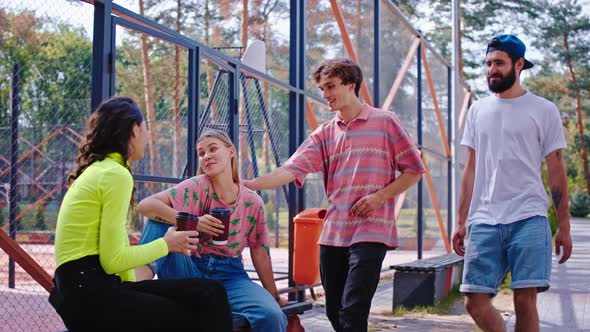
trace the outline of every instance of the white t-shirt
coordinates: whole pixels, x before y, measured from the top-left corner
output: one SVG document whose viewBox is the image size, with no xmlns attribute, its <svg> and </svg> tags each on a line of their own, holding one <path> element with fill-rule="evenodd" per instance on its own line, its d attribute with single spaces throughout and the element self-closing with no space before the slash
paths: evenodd
<svg viewBox="0 0 590 332">
<path fill-rule="evenodd" d="M 558 149 L 567 148 L 560 115 L 556 105 L 545 99 L 527 91 L 523 96 L 507 99 L 499 98 L 493 95 L 479 100 L 473 104 L 467 113 L 463 138 L 461 144 L 473 148 L 475 152 L 475 173 L 473 193 L 467 223 L 506 224 L 525 219 L 536 215 L 547 216 L 549 200 L 541 179 L 541 167 L 543 159 L 550 153 Z"/>
</svg>

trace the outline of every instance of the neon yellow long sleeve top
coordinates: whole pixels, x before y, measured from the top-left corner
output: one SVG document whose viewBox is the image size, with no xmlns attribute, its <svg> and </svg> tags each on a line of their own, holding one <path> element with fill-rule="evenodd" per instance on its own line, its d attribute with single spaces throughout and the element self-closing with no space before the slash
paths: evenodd
<svg viewBox="0 0 590 332">
<path fill-rule="evenodd" d="M 167 243 L 162 238 L 140 246 L 131 246 L 127 234 L 126 225 L 128 211 L 133 188 L 133 180 L 131 174 L 123 165 L 123 157 L 117 153 L 111 153 L 104 160 L 95 162 L 88 167 L 71 185 L 64 198 L 59 212 L 56 231 L 55 250 L 57 266 L 90 255 L 98 254 L 102 266 L 106 273 L 119 275 L 123 281 L 135 281 L 135 274 L 133 269 L 162 257 L 168 253 Z"/>
</svg>

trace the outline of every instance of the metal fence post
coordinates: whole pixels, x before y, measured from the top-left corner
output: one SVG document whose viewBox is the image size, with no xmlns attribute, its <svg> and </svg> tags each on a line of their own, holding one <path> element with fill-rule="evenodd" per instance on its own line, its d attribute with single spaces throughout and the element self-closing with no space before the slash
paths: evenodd
<svg viewBox="0 0 590 332">
<path fill-rule="evenodd" d="M 113 81 L 113 72 L 114 62 L 112 44 L 112 0 L 95 0 L 94 5 L 93 48 L 92 53 L 92 72 L 91 95 L 91 111 L 93 112 L 103 100 L 112 95 L 111 84 Z"/>
<path fill-rule="evenodd" d="M 374 46 L 374 54 L 373 87 L 373 105 L 378 108 L 380 104 L 380 39 L 381 35 L 380 30 L 380 16 L 381 0 L 374 0 L 374 18 L 373 16 L 374 24 L 373 30 Z"/>
<path fill-rule="evenodd" d="M 453 207 L 453 191 L 454 187 L 452 185 L 453 181 L 453 169 L 452 164 L 455 157 L 453 153 L 453 149 L 451 147 L 451 156 L 448 157 L 448 161 L 447 165 L 448 169 L 447 184 L 447 234 L 450 242 L 453 229 L 453 218 L 454 214 Z M 452 70 L 450 66 L 447 66 L 447 85 L 448 89 L 447 94 L 447 110 L 448 114 L 447 125 L 447 137 L 449 146 L 452 147 L 453 138 L 452 123 L 454 119 L 452 109 L 453 98 L 452 91 Z"/>
<path fill-rule="evenodd" d="M 422 62 L 422 43 L 420 43 L 416 52 L 417 58 L 417 130 L 417 145 L 422 148 L 423 143 L 422 136 Z M 423 241 L 423 181 L 422 179 L 418 182 L 417 189 L 417 251 L 418 259 L 422 259 Z"/>
<path fill-rule="evenodd" d="M 228 71 L 228 87 L 229 119 L 229 123 L 228 132 L 232 141 L 235 142 L 239 142 L 240 129 L 239 118 L 239 88 L 240 72 L 238 66 L 233 66 L 232 70 Z M 236 156 L 239 156 L 239 144 L 235 144 Z"/>
<path fill-rule="evenodd" d="M 305 21 L 304 17 L 305 13 L 305 1 L 295 0 L 290 0 L 290 33 L 289 84 L 301 90 L 305 89 L 304 70 L 305 70 L 304 55 L 305 50 L 304 41 Z M 303 140 L 304 132 L 304 118 L 305 96 L 298 91 L 289 91 L 289 155 L 293 154 Z M 289 254 L 288 267 L 289 287 L 295 286 L 293 279 L 293 260 L 294 238 L 294 230 L 293 219 L 297 213 L 304 208 L 303 191 L 297 189 L 292 182 L 289 186 L 289 198 L 288 202 L 289 212 Z M 295 300 L 295 294 L 289 294 L 289 300 Z M 303 296 L 300 291 L 299 297 Z"/>
<path fill-rule="evenodd" d="M 17 62 L 13 67 L 13 71 L 11 89 L 11 138 L 10 173 L 9 206 L 9 234 L 12 239 L 15 239 L 17 229 L 16 218 L 18 213 L 17 198 L 18 192 L 17 188 L 18 158 L 18 123 L 20 103 L 19 94 L 21 81 L 20 80 L 20 66 Z M 8 288 L 15 288 L 15 261 L 11 256 L 9 259 L 9 273 Z"/>
<path fill-rule="evenodd" d="M 186 177 L 189 178 L 195 175 L 198 164 L 198 160 L 195 156 L 195 144 L 197 137 L 196 136 L 199 126 L 200 102 L 200 83 L 199 85 L 200 70 L 201 52 L 199 46 L 189 50 L 188 85 L 187 118 L 187 162 Z"/>
</svg>

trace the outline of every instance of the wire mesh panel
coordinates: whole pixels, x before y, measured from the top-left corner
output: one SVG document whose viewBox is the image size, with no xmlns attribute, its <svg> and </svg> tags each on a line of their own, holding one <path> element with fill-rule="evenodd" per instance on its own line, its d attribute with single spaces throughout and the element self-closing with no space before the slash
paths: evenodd
<svg viewBox="0 0 590 332">
<path fill-rule="evenodd" d="M 249 29 L 249 36 L 250 40 L 255 39 L 261 40 L 265 43 L 267 52 L 266 58 L 267 66 L 267 74 L 272 77 L 284 82 L 289 82 L 289 66 L 290 56 L 289 45 L 290 41 L 289 28 L 289 0 L 278 0 L 265 3 L 270 5 L 259 6 L 256 1 L 251 4 L 257 6 L 250 13 L 251 19 L 254 23 L 253 29 Z"/>
<path fill-rule="evenodd" d="M 143 112 L 148 128 L 148 144 L 144 158 L 133 165 L 133 173 L 170 177 L 181 177 L 186 164 L 187 104 L 188 51 L 186 49 L 150 36 L 144 36 L 140 33 L 118 26 L 117 31 L 117 37 L 115 75 L 115 90 L 117 94 L 130 97 L 135 101 Z"/>
<path fill-rule="evenodd" d="M 380 21 L 380 62 L 381 66 L 380 81 L 380 96 L 381 100 L 379 105 L 383 105 L 397 76 L 400 72 L 407 56 L 411 49 L 416 37 L 400 22 L 399 18 L 390 11 L 388 6 L 382 6 L 379 19 Z M 415 109 L 415 103 L 410 103 L 409 99 L 416 99 L 410 88 L 405 88 L 402 86 L 398 94 L 394 100 L 394 112 L 402 107 Z M 415 59 L 412 64 L 408 69 L 403 84 L 415 85 L 415 78 L 416 74 Z"/>
<path fill-rule="evenodd" d="M 344 20 L 344 24 L 350 40 L 352 48 L 360 66 L 363 68 L 363 80 L 368 89 L 369 97 L 372 100 L 374 70 L 374 43 L 375 39 L 374 26 L 374 1 L 369 1 L 355 0 L 353 1 L 338 1 Z M 352 55 L 346 52 L 347 57 L 352 57 Z M 378 106 L 378 103 L 374 102 L 372 104 Z M 363 94 L 360 99 L 364 99 Z"/>
<path fill-rule="evenodd" d="M 413 186 L 403 194 L 396 197 L 396 211 L 400 211 L 397 216 L 396 223 L 398 233 L 399 247 L 400 250 L 416 250 L 417 246 L 417 208 L 417 187 Z"/>
<path fill-rule="evenodd" d="M 204 72 L 199 81 L 202 89 L 199 100 L 201 112 L 198 116 L 199 126 L 198 133 L 201 133 L 204 129 L 209 128 L 217 129 L 230 132 L 230 88 L 234 88 L 230 84 L 230 77 L 228 71 L 222 66 L 209 59 L 204 58 L 201 62 L 201 67 Z"/>
<path fill-rule="evenodd" d="M 447 181 L 448 173 L 448 166 L 447 159 L 441 157 L 436 154 L 426 152 L 422 152 L 429 171 L 429 175 L 432 182 L 432 188 L 426 180 L 426 175 L 423 176 L 423 190 L 422 194 L 423 204 L 423 218 L 425 246 L 423 250 L 431 250 L 433 249 L 444 250 L 444 244 L 442 241 L 441 231 L 439 225 L 438 215 L 440 216 L 443 227 L 446 233 L 447 227 L 447 215 L 448 207 L 447 203 L 448 199 L 447 195 L 449 190 Z M 436 244 L 437 248 L 433 248 Z"/>
<path fill-rule="evenodd" d="M 30 256 L 52 276 L 55 266 L 53 241 L 58 209 L 65 190 L 67 175 L 72 169 L 79 144 L 83 136 L 83 127 L 90 110 L 90 90 L 92 45 L 91 41 L 92 29 L 92 5 L 62 1 L 41 2 L 29 1 L 12 1 L 0 4 L 0 33 L 3 37 L 0 52 L 0 193 L 0 228 L 13 237 Z M 16 263 L 13 268 L 5 251 L 0 252 L 0 331 L 41 331 L 56 330 L 63 327 L 63 323 L 47 301 L 47 291 Z M 9 225 L 9 190 L 11 163 L 11 97 L 16 79 L 20 81 L 17 105 L 20 112 L 18 119 L 17 164 L 13 169 L 17 172 L 15 221 Z M 16 64 L 20 71 L 13 73 Z"/>
<path fill-rule="evenodd" d="M 385 7 L 381 12 L 380 20 L 381 28 L 380 41 L 381 47 L 380 60 L 381 64 L 380 83 L 380 94 L 382 101 L 379 105 L 383 105 L 389 94 L 395 94 L 390 110 L 394 112 L 400 119 L 414 140 L 417 140 L 417 79 L 416 58 L 414 55 L 407 69 L 403 67 L 406 58 L 410 52 L 413 44 L 416 38 L 405 26 L 400 23 L 398 18 Z M 407 71 L 398 89 L 393 93 L 391 88 L 403 68 Z"/>
<path fill-rule="evenodd" d="M 242 177 L 248 179 L 266 174 L 277 167 L 282 166 L 288 157 L 288 136 L 289 132 L 288 109 L 289 97 L 286 91 L 250 75 L 245 71 L 241 74 L 240 131 L 240 149 Z M 261 191 L 260 194 L 266 206 L 267 219 L 267 226 L 273 238 L 275 246 L 287 245 L 288 227 L 288 211 L 287 206 L 288 192 L 285 186 L 271 190 Z"/>
<path fill-rule="evenodd" d="M 461 187 L 463 172 L 466 160 L 468 156 L 468 148 L 460 144 L 463 137 L 464 128 L 464 118 L 462 123 L 461 121 L 460 114 L 461 110 L 458 110 L 456 115 L 454 119 L 455 127 L 455 154 L 454 159 L 456 164 L 455 173 L 453 174 L 454 178 L 455 188 L 457 188 L 457 193 L 455 196 L 456 202 L 456 206 L 458 206 L 460 197 L 459 192 Z M 464 86 L 461 86 L 459 90 L 459 103 L 460 107 L 462 107 L 468 92 Z M 465 116 L 467 112 L 467 108 L 465 114 Z"/>
<path fill-rule="evenodd" d="M 138 1 L 126 0 L 117 0 L 115 3 L 153 20 L 194 40 L 228 55 L 240 58 L 242 54 L 237 54 L 232 51 L 238 48 L 244 49 L 254 40 L 259 40 L 264 42 L 267 51 L 265 55 L 268 75 L 284 82 L 288 82 L 289 50 L 289 0 L 259 1 L 248 1 L 245 9 L 242 1 L 209 0 L 164 2 L 152 1 L 143 1 L 143 11 L 139 8 Z"/>
<path fill-rule="evenodd" d="M 448 127 L 448 74 L 446 65 L 442 64 L 426 47 L 423 53 L 427 60 L 422 62 L 422 126 L 423 140 L 422 145 L 441 154 L 446 155 L 445 145 L 449 134 Z M 437 106 L 440 113 L 440 117 L 442 121 L 439 121 L 436 111 Z M 446 142 L 443 142 L 443 134 L 441 134 L 441 125 L 444 131 L 444 139 Z M 434 99 L 431 90 L 431 83 L 434 90 Z"/>
<path fill-rule="evenodd" d="M 305 54 L 306 68 L 305 75 L 306 83 L 305 88 L 314 95 L 321 97 L 319 90 L 315 88 L 316 84 L 312 76 L 313 72 L 321 62 L 329 59 L 346 56 L 343 42 L 330 2 L 325 0 L 311 0 L 306 2 L 306 22 L 305 35 L 306 47 Z"/>
<path fill-rule="evenodd" d="M 327 198 L 325 193 L 324 178 L 321 173 L 314 173 L 316 174 L 311 174 L 306 177 L 305 200 L 306 207 L 310 208 L 315 207 L 327 208 Z M 335 116 L 334 112 L 329 110 L 325 105 L 314 102 L 307 102 L 311 112 L 306 112 L 306 134 L 309 135 L 313 131 L 312 124 L 316 123 L 320 125 L 325 122 L 330 120 Z"/>
<path fill-rule="evenodd" d="M 364 80 L 370 94 L 373 89 L 373 44 L 374 40 L 373 21 L 373 2 L 356 0 L 352 1 L 336 1 L 318 0 L 306 2 L 306 59 L 306 88 L 314 94 L 321 96 L 315 86 L 312 74 L 319 64 L 325 60 L 342 57 L 356 58 L 363 69 Z M 352 49 L 353 55 L 349 52 L 348 48 Z"/>
</svg>

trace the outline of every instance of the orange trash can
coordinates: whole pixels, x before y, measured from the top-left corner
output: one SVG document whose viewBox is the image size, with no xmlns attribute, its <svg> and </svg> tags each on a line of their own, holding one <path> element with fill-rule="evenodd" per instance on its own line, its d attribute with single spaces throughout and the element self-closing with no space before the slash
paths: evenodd
<svg viewBox="0 0 590 332">
<path fill-rule="evenodd" d="M 322 208 L 310 208 L 301 212 L 294 217 L 294 241 L 293 264 L 293 279 L 297 285 L 311 285 L 316 284 L 320 281 L 319 258 L 319 245 L 317 244 L 323 227 L 323 223 L 327 210 Z"/>
</svg>

